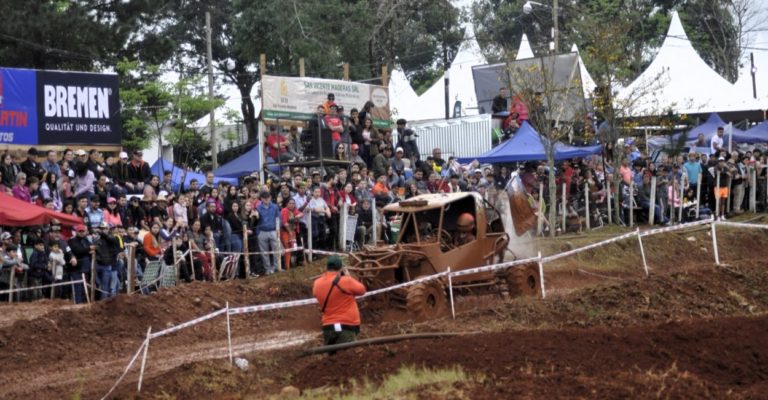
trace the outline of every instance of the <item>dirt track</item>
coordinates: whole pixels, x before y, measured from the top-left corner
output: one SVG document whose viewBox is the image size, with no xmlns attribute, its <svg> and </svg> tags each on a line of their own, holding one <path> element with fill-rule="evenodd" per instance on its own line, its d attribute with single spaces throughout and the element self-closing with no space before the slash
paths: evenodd
<svg viewBox="0 0 768 400">
<path fill-rule="evenodd" d="M 541 392 L 539 386 L 572 388 L 574 396 L 591 396 L 591 389 L 609 396 L 652 397 L 651 388 L 675 388 L 671 397 L 717 396 L 732 388 L 739 397 L 761 388 L 756 378 L 765 377 L 766 355 L 758 344 L 768 342 L 765 313 L 768 308 L 768 274 L 764 264 L 768 256 L 764 232 L 720 234 L 721 254 L 731 267 L 715 268 L 707 258 L 705 233 L 698 232 L 696 241 L 687 240 L 688 234 L 646 240 L 653 275 L 646 280 L 637 264 L 636 243 L 622 244 L 552 265 L 548 285 L 557 290 L 546 300 L 520 299 L 505 303 L 494 297 L 461 299 L 457 322 L 446 319 L 426 322 L 370 320 L 362 329 L 368 337 L 402 332 L 480 330 L 488 332 L 471 340 L 480 355 L 466 364 L 501 382 L 509 378 L 508 390 L 492 386 L 478 389 L 478 397 L 510 397 L 516 394 L 524 397 L 567 396 L 566 389 Z M 309 272 L 295 279 L 187 285 L 148 296 L 124 296 L 85 308 L 48 302 L 31 305 L 0 307 L 0 398 L 58 398 L 80 392 L 84 398 L 101 398 L 114 382 L 140 344 L 149 325 L 158 330 L 210 312 L 228 301 L 234 306 L 304 298 L 309 296 Z M 233 317 L 234 344 L 255 366 L 248 373 L 234 372 L 220 359 L 226 357 L 225 319 L 217 319 L 152 342 L 143 397 L 151 398 L 164 392 L 184 399 L 225 393 L 262 396 L 277 393 L 284 384 L 295 384 L 303 388 L 322 384 L 324 377 L 320 371 L 329 361 L 321 356 L 297 360 L 291 352 L 266 351 L 277 345 L 280 332 L 289 331 L 294 344 L 317 345 L 318 315 L 313 306 L 296 309 Z M 464 360 L 459 339 L 434 342 L 417 342 L 388 346 L 402 362 L 432 361 L 441 366 Z M 361 363 L 381 359 L 376 365 L 389 363 L 381 348 L 370 351 L 351 351 L 333 359 L 355 365 L 350 376 L 376 375 L 392 369 L 363 368 Z M 696 359 L 696 347 L 735 350 L 722 360 L 723 367 L 692 367 L 698 360 L 705 364 L 715 359 L 715 353 Z M 734 372 L 752 349 L 757 357 L 740 384 Z M 119 397 L 133 397 L 137 377 L 135 369 L 118 389 Z M 742 348 L 727 340 L 728 327 L 742 339 Z M 534 383 L 516 383 L 524 377 Z M 735 321 L 747 328 L 733 328 Z M 531 362 L 515 354 L 526 354 Z M 189 380 L 201 374 L 205 379 Z"/>
</svg>

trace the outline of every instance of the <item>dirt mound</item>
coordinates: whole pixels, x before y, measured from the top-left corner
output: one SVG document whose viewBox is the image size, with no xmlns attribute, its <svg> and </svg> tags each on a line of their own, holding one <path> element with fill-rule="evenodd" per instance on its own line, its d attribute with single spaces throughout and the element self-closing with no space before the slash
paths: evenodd
<svg viewBox="0 0 768 400">
<path fill-rule="evenodd" d="M 321 357 L 296 373 L 292 383 L 301 388 L 348 384 L 350 378 L 378 380 L 404 365 L 426 366 L 432 368 L 460 365 L 466 371 L 482 373 L 487 379 L 474 398 L 519 398 L 588 397 L 592 398 L 653 397 L 722 397 L 726 395 L 746 396 L 766 386 L 768 378 L 768 315 L 750 318 L 730 318 L 668 323 L 652 326 L 613 329 L 605 328 L 510 331 L 431 340 L 422 340 L 378 346 L 343 352 L 331 357 Z"/>
<path fill-rule="evenodd" d="M 216 284 L 199 282 L 161 290 L 149 295 L 123 295 L 85 307 L 50 312 L 37 318 L 18 320 L 10 326 L 0 329 L 0 374 L 7 372 L 15 365 L 44 363 L 51 360 L 75 359 L 88 359 L 90 355 L 98 352 L 101 357 L 123 357 L 140 343 L 149 326 L 158 331 L 203 315 L 224 307 L 227 301 L 233 307 L 308 297 L 311 291 L 309 284 L 291 282 L 243 281 L 238 280 Z M 210 336 L 210 330 L 205 323 L 188 330 L 192 335 L 178 335 L 173 340 L 193 342 Z M 235 322 L 240 327 L 250 324 L 248 319 L 241 319 Z M 275 319 L 275 315 L 267 313 L 268 318 Z"/>
</svg>

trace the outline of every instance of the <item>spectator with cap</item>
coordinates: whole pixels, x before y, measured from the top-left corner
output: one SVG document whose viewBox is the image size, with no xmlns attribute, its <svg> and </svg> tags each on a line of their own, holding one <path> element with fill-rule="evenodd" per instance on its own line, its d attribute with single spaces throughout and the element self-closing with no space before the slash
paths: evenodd
<svg viewBox="0 0 768 400">
<path fill-rule="evenodd" d="M 118 210 L 118 203 L 116 198 L 112 197 L 108 197 L 106 201 L 107 207 L 103 212 L 102 221 L 115 226 L 123 226 L 121 216 Z"/>
<path fill-rule="evenodd" d="M 119 189 L 121 193 L 127 193 L 127 189 L 126 184 L 129 175 L 128 170 L 129 165 L 128 154 L 125 152 L 120 152 L 118 160 L 114 163 L 109 166 L 109 175 L 111 176 L 114 186 Z"/>
<path fill-rule="evenodd" d="M 88 208 L 85 209 L 85 213 L 87 214 L 89 223 L 89 227 L 92 229 L 96 229 L 101 223 L 103 221 L 104 213 L 103 209 L 100 207 L 101 199 L 97 196 L 93 196 L 90 200 L 90 204 Z"/>
<path fill-rule="evenodd" d="M 327 271 L 314 281 L 313 288 L 313 293 L 318 302 L 322 315 L 322 328 L 324 344 L 329 345 L 354 342 L 359 334 L 360 330 L 360 315 L 356 300 L 356 296 L 363 296 L 366 292 L 365 286 L 354 278 L 342 271 L 342 260 L 336 255 L 327 258 Z"/>
<path fill-rule="evenodd" d="M 35 147 L 31 147 L 27 152 L 27 158 L 20 166 L 22 171 L 29 177 L 35 176 L 40 180 L 45 171 L 41 164 L 37 162 L 38 151 Z"/>
<path fill-rule="evenodd" d="M 143 152 L 139 150 L 133 151 L 133 158 L 129 164 L 127 170 L 128 174 L 126 186 L 130 193 L 142 193 L 144 190 L 144 186 L 150 177 L 151 173 L 149 165 L 143 160 Z"/>
<path fill-rule="evenodd" d="M 350 169 L 352 165 L 359 164 L 365 165 L 365 162 L 360 153 L 360 145 L 358 144 L 353 144 L 349 147 L 351 152 L 349 156 L 350 165 Z"/>
<path fill-rule="evenodd" d="M 57 161 L 57 154 L 55 150 L 48 150 L 46 160 L 42 164 L 42 168 L 47 172 L 56 176 L 58 180 L 61 176 L 61 168 Z"/>
<path fill-rule="evenodd" d="M 39 238 L 33 242 L 33 251 L 29 258 L 29 266 L 28 285 L 31 287 L 37 287 L 52 280 L 49 271 L 49 259 L 48 254 L 45 250 L 45 244 L 43 240 Z M 42 290 L 39 288 L 31 290 L 31 300 L 36 300 L 42 298 Z"/>
<path fill-rule="evenodd" d="M 112 282 L 114 268 L 117 273 L 116 256 L 121 251 L 119 239 L 114 235 L 114 226 L 102 221 L 99 225 L 95 237 L 95 249 L 97 281 L 99 292 L 99 299 L 104 299 L 115 296 L 117 293 L 112 291 L 113 287 Z M 115 290 L 117 286 L 114 286 Z"/>
<path fill-rule="evenodd" d="M 209 199 L 205 204 L 205 212 L 199 219 L 201 223 L 201 228 L 204 232 L 206 228 L 210 228 L 211 232 L 212 232 L 216 247 L 220 247 L 222 242 L 223 228 L 223 221 L 221 216 L 216 212 L 217 204 L 213 199 Z"/>
<path fill-rule="evenodd" d="M 272 201 L 272 197 L 269 192 L 265 191 L 260 194 L 261 203 L 256 210 L 259 216 L 258 222 L 256 229 L 259 247 L 262 259 L 262 263 L 268 275 L 275 273 L 278 269 L 277 264 L 280 254 L 271 254 L 272 258 L 271 261 L 269 252 L 276 252 L 279 248 L 279 241 L 277 231 L 277 219 L 279 218 L 280 210 Z"/>
<path fill-rule="evenodd" d="M 75 264 L 70 263 L 65 270 L 66 280 L 73 282 L 81 280 L 83 273 L 87 281 L 91 273 L 91 257 L 95 247 L 87 236 L 88 232 L 88 228 L 84 225 L 80 225 L 76 227 L 76 236 L 70 239 L 68 243 L 72 253 Z M 79 283 L 73 283 L 72 287 L 74 291 L 74 299 L 77 304 L 81 304 L 85 302 L 85 296 L 83 284 Z"/>
</svg>

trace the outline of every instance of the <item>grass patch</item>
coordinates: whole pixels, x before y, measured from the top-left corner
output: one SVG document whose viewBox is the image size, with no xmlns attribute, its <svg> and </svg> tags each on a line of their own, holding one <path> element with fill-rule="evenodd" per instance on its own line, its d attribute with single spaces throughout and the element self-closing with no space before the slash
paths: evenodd
<svg viewBox="0 0 768 400">
<path fill-rule="evenodd" d="M 407 366 L 402 368 L 396 373 L 385 377 L 382 382 L 377 384 L 365 379 L 361 382 L 352 379 L 348 387 L 329 387 L 307 390 L 302 394 L 301 399 L 326 399 L 330 398 L 348 400 L 401 399 L 431 398 L 457 397 L 462 398 L 469 394 L 465 392 L 472 384 L 482 382 L 482 376 L 475 376 L 465 373 L 460 366 L 446 369 L 430 369 Z"/>
</svg>

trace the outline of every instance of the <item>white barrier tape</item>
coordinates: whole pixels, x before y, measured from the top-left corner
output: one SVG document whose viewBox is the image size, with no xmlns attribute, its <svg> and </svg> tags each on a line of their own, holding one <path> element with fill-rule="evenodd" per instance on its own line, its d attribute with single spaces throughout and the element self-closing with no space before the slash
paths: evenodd
<svg viewBox="0 0 768 400">
<path fill-rule="evenodd" d="M 214 312 L 195 319 L 158 332 L 152 333 L 149 336 L 150 339 L 155 339 L 162 336 L 170 334 L 205 321 L 226 313 L 227 309 L 223 308 Z"/>
<path fill-rule="evenodd" d="M 309 249 L 305 249 L 304 252 L 307 253 L 325 255 L 330 255 L 330 256 L 334 255 L 341 256 L 349 254 L 347 253 L 335 252 L 320 250 Z"/>
<path fill-rule="evenodd" d="M 702 225 L 707 225 L 713 222 L 715 220 L 711 218 L 711 219 L 704 220 L 673 226 L 654 229 L 650 230 L 642 231 L 639 233 L 641 236 L 645 236 L 656 235 L 654 234 L 669 232 L 686 229 L 697 226 Z"/>
<path fill-rule="evenodd" d="M 542 258 L 542 263 L 547 263 L 553 261 L 575 254 L 588 250 L 599 247 L 626 239 L 637 235 L 637 232 L 631 232 L 626 234 L 625 234 L 609 239 L 571 250 L 546 257 Z"/>
<path fill-rule="evenodd" d="M 144 347 L 148 345 L 148 341 L 146 338 L 142 343 L 138 350 L 135 354 L 130 360 L 127 366 L 121 375 L 115 383 L 105 395 L 100 399 L 103 400 L 107 399 L 110 395 L 117 387 L 122 381 L 133 365 L 138 358 L 144 348 Z"/>
<path fill-rule="evenodd" d="M 280 309 L 288 308 L 307 305 L 316 304 L 318 303 L 317 299 L 311 298 L 312 299 L 307 299 L 291 301 L 279 303 L 274 303 L 259 305 L 242 307 L 232 308 L 229 309 L 229 314 L 231 315 L 257 312 Z"/>
<path fill-rule="evenodd" d="M 220 255 L 240 255 L 244 256 L 255 255 L 282 255 L 286 253 L 290 253 L 295 252 L 304 251 L 304 247 L 295 247 L 287 249 L 274 251 L 264 252 L 228 252 L 216 251 L 215 254 Z M 199 253 L 210 254 L 210 251 L 206 251 L 194 250 L 193 253 Z"/>
<path fill-rule="evenodd" d="M 768 229 L 768 225 L 766 224 L 755 224 L 743 223 L 723 221 L 718 221 L 717 220 L 716 225 L 721 226 L 725 226 L 738 227 L 756 229 Z"/>
<path fill-rule="evenodd" d="M 463 276 L 472 274 L 500 269 L 508 268 L 513 266 L 531 263 L 534 263 L 538 261 L 538 257 L 531 258 L 523 259 L 509 262 L 502 263 L 468 269 L 467 270 L 455 271 L 451 273 L 451 277 Z"/>
<path fill-rule="evenodd" d="M 448 271 L 426 276 L 425 276 L 403 283 L 371 291 L 361 296 L 357 297 L 357 300 L 394 290 L 414 285 L 431 280 L 437 279 L 448 275 Z"/>
<path fill-rule="evenodd" d="M 39 289 L 51 287 L 64 286 L 78 284 L 82 284 L 84 280 L 80 280 L 63 282 L 44 285 L 31 287 L 27 287 L 11 289 L 4 290 L 0 291 L 0 294 L 6 294 L 24 291 L 34 290 Z"/>
</svg>

